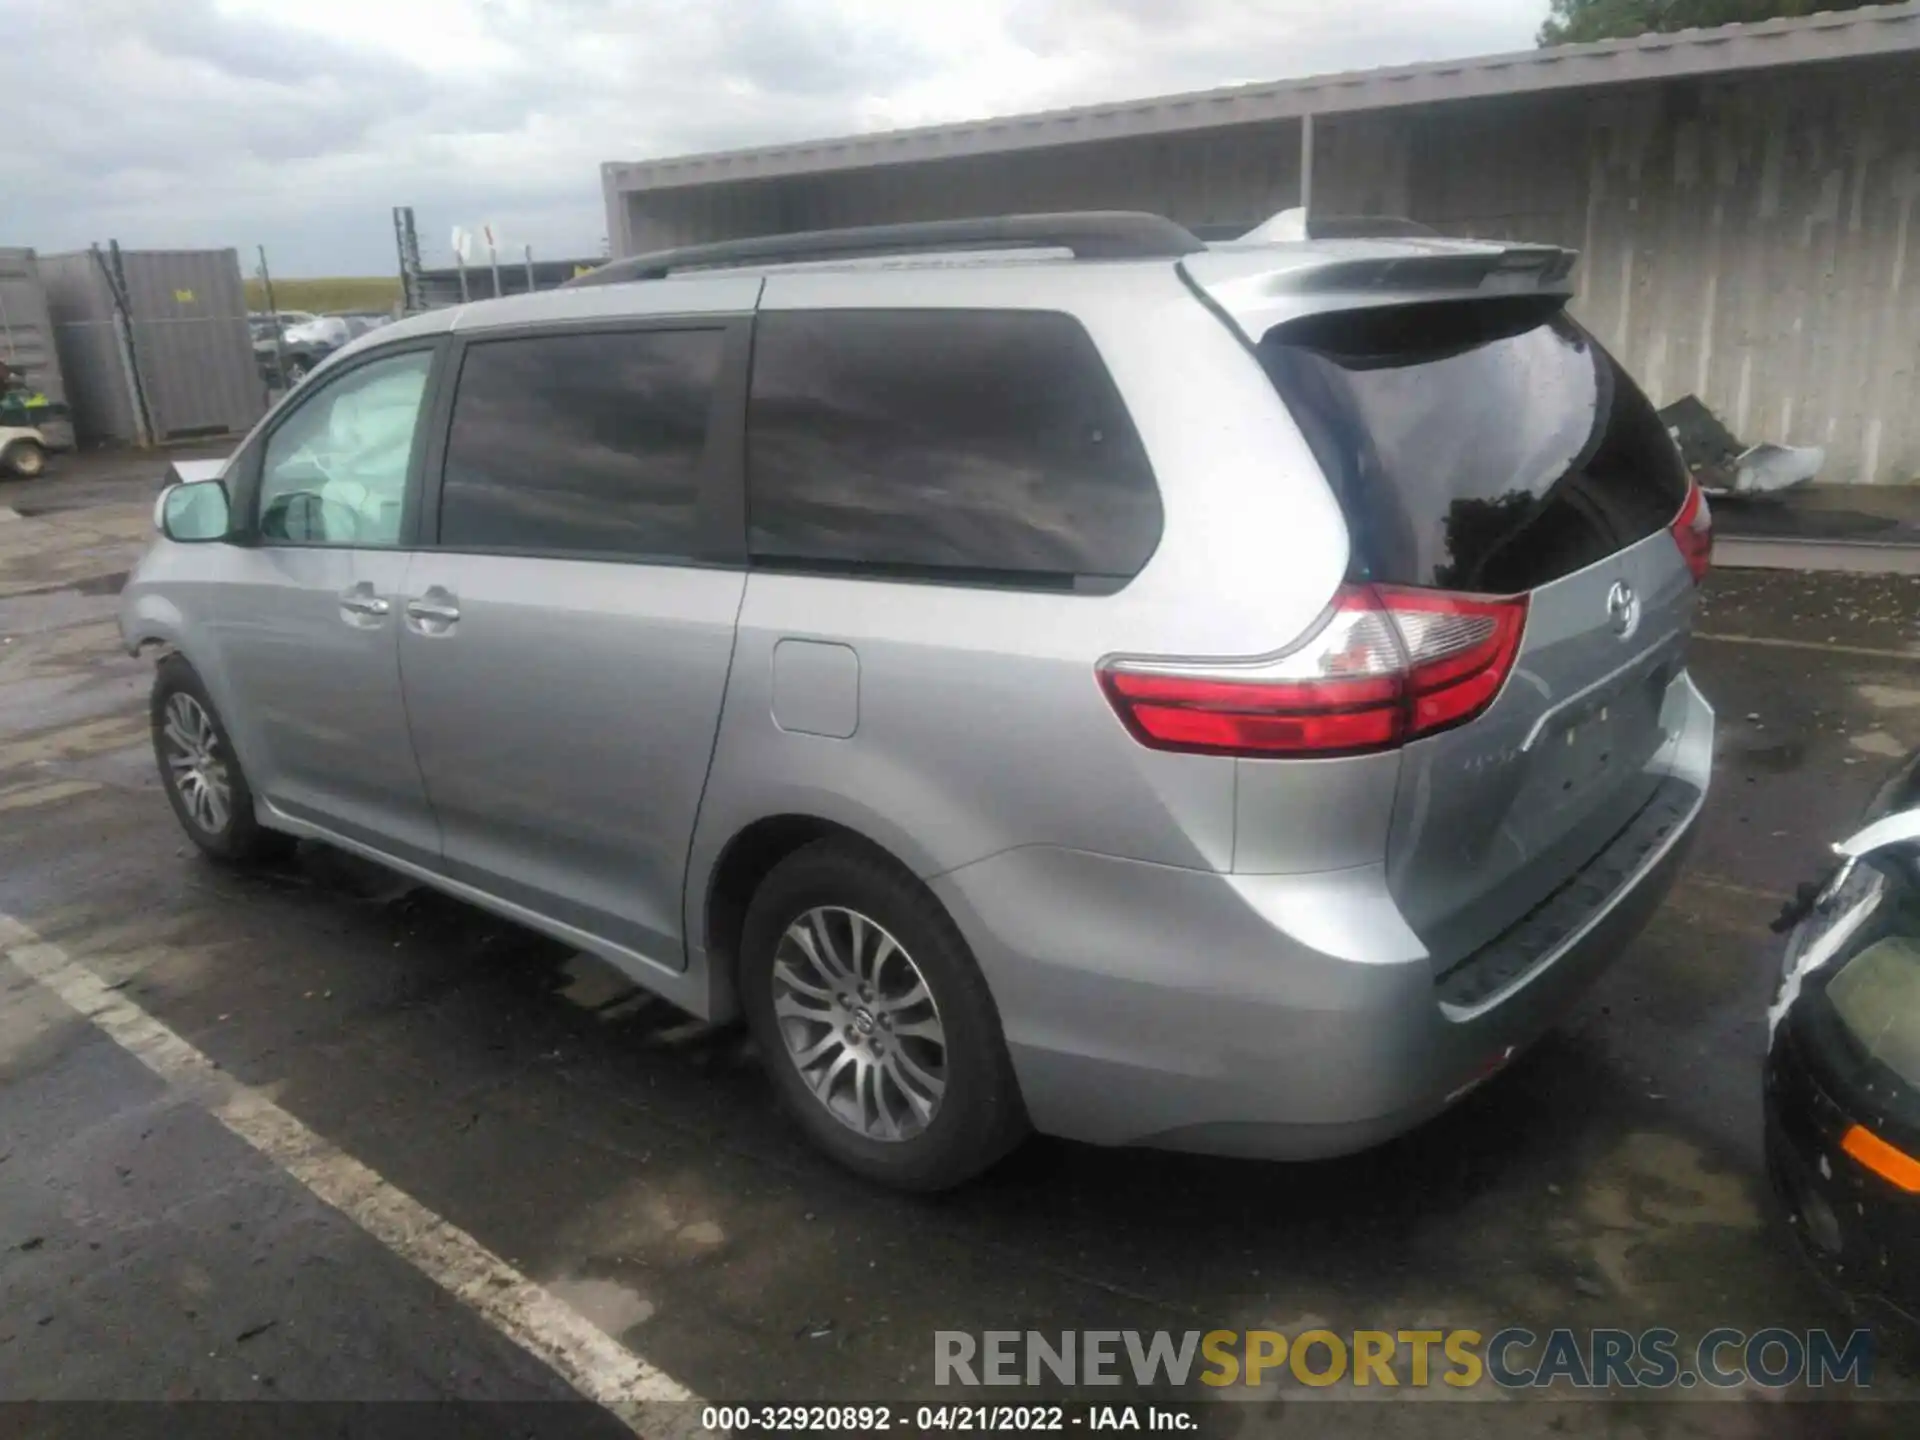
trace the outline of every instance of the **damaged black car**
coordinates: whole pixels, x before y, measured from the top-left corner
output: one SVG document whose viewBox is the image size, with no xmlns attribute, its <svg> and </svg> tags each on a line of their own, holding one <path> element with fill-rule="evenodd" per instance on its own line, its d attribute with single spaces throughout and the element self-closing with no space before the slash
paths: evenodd
<svg viewBox="0 0 1920 1440">
<path fill-rule="evenodd" d="M 1779 928 L 1792 930 L 1770 1019 L 1772 1034 L 1766 1073 L 1766 1147 L 1769 1173 L 1789 1225 L 1821 1277 L 1865 1315 L 1892 1323 L 1894 1334 L 1911 1344 L 1920 1334 L 1920 757 L 1917 751 L 1881 789 L 1856 834 L 1836 847 L 1839 865 L 1790 905 Z"/>
</svg>

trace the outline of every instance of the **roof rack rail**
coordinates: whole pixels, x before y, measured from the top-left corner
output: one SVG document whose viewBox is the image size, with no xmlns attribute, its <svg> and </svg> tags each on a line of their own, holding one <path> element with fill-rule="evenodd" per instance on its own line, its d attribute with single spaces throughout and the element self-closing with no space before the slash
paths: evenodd
<svg viewBox="0 0 1920 1440">
<path fill-rule="evenodd" d="M 562 289 L 660 279 L 679 271 L 973 250 L 1054 248 L 1070 250 L 1077 259 L 1173 259 L 1204 250 L 1206 246 L 1181 225 L 1160 216 L 1142 212 L 1113 211 L 1022 215 L 876 226 L 764 236 L 698 244 L 617 260 L 565 282 Z"/>
</svg>

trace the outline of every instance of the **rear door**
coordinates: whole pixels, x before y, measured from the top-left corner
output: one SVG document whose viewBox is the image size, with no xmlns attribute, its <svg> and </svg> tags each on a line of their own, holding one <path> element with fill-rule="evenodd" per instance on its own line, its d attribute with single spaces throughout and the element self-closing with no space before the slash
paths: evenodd
<svg viewBox="0 0 1920 1440">
<path fill-rule="evenodd" d="M 744 583 L 740 535 L 740 422 L 750 330 L 747 318 L 697 317 L 477 336 L 459 354 L 443 472 L 428 501 L 434 540 L 412 566 L 402 618 L 400 665 L 414 744 L 442 836 L 448 875 L 677 971 L 686 966 L 680 917 L 686 855 L 712 749 Z"/>
<path fill-rule="evenodd" d="M 1404 752 L 1389 842 L 1388 879 L 1397 901 L 1442 968 L 1488 942 L 1552 893 L 1632 820 L 1663 779 L 1655 757 L 1668 740 L 1662 704 L 1682 668 L 1695 582 L 1669 530 L 1687 500 L 1688 478 L 1650 403 L 1619 365 L 1551 299 L 1447 300 L 1317 316 L 1273 328 L 1258 343 L 1262 361 L 1299 421 L 1339 497 L 1353 538 L 1353 581 L 1530 599 L 1523 647 L 1503 691 L 1486 714 L 1466 726 L 1411 744 Z"/>
</svg>

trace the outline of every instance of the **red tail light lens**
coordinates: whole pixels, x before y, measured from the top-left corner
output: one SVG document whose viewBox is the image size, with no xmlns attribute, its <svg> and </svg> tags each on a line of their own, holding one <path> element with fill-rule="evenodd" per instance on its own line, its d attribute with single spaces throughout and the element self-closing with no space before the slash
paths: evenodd
<svg viewBox="0 0 1920 1440">
<path fill-rule="evenodd" d="M 1162 750 L 1257 757 L 1353 755 L 1388 749 L 1420 736 L 1463 723 L 1484 711 L 1501 689 L 1518 652 L 1527 613 L 1527 597 L 1492 599 L 1418 590 L 1361 585 L 1342 587 L 1327 623 L 1308 643 L 1274 663 L 1201 667 L 1138 661 L 1111 662 L 1098 675 L 1115 712 L 1143 745 Z"/>
<path fill-rule="evenodd" d="M 1404 641 L 1408 657 L 1409 739 L 1464 723 L 1486 710 L 1504 684 L 1519 650 L 1528 609 L 1527 597 L 1484 599 L 1413 590 L 1382 589 L 1377 590 Z"/>
<path fill-rule="evenodd" d="M 1682 510 L 1669 529 L 1696 583 L 1703 581 L 1710 570 L 1713 544 L 1713 533 L 1711 509 L 1703 492 L 1697 484 L 1692 484 Z"/>
</svg>

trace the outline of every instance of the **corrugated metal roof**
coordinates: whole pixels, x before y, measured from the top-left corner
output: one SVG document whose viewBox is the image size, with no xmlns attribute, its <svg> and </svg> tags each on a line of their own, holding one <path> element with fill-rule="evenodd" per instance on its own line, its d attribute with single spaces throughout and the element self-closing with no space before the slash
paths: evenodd
<svg viewBox="0 0 1920 1440">
<path fill-rule="evenodd" d="M 1786 19 L 1404 67 L 1352 72 L 1026 115 L 706 155 L 602 166 L 608 189 L 627 193 L 996 153 L 1332 114 L 1698 76 L 1920 52 L 1920 2 Z"/>
</svg>

